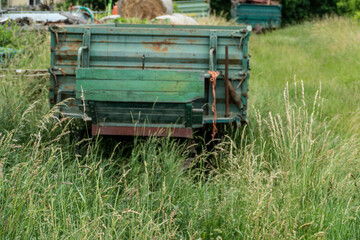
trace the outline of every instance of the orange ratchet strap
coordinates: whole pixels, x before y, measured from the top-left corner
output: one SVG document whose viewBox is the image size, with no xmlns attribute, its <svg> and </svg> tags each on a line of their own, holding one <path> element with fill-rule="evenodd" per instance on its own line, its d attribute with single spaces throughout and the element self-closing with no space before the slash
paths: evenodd
<svg viewBox="0 0 360 240">
<path fill-rule="evenodd" d="M 212 106 L 213 118 L 213 128 L 212 139 L 214 139 L 216 134 L 218 131 L 217 127 L 216 126 L 217 113 L 216 112 L 216 93 L 215 89 L 216 85 L 216 80 L 219 75 L 219 72 L 215 71 L 208 71 L 208 72 L 211 76 L 210 81 L 212 84 L 213 102 Z"/>
</svg>

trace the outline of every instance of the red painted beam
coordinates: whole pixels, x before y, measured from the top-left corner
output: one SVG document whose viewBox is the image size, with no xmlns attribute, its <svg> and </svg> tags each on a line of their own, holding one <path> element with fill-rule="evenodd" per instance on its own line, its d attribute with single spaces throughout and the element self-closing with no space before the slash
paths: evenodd
<svg viewBox="0 0 360 240">
<path fill-rule="evenodd" d="M 152 136 L 165 137 L 169 136 L 174 137 L 188 138 L 192 138 L 193 130 L 192 128 L 169 128 L 147 127 L 140 127 L 106 126 L 101 126 L 94 124 L 92 126 L 92 135 L 106 135 L 129 136 Z"/>
</svg>

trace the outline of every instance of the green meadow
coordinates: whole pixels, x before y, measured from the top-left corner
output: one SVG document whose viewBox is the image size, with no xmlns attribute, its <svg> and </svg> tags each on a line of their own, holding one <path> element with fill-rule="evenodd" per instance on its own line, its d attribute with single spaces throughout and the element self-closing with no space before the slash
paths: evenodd
<svg viewBox="0 0 360 240">
<path fill-rule="evenodd" d="M 199 153 L 194 160 L 192 168 L 185 170 L 180 166 L 188 157 L 189 143 L 169 138 L 130 139 L 97 137 L 81 139 L 76 137 L 76 121 L 69 119 L 55 120 L 56 109 L 49 109 L 48 95 L 49 76 L 37 77 L 16 74 L 3 69 L 47 69 L 50 64 L 50 38 L 47 32 L 13 30 L 12 46 L 22 51 L 1 67 L 0 76 L 0 239 L 360 239 L 360 23 L 349 19 L 332 17 L 251 36 L 250 51 L 252 57 L 251 62 L 249 124 L 243 128 L 231 131 L 216 146 L 202 142 L 198 145 Z M 210 18 L 212 24 L 228 24 L 222 19 Z"/>
</svg>

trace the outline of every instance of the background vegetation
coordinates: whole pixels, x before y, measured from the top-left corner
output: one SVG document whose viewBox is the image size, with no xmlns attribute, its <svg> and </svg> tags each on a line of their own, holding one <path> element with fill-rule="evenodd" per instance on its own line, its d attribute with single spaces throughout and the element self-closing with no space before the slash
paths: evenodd
<svg viewBox="0 0 360 240">
<path fill-rule="evenodd" d="M 110 1 L 111 0 L 90 0 L 92 1 L 86 0 L 77 0 L 76 3 L 77 4 L 74 4 L 74 1 L 70 0 L 65 0 L 65 4 L 63 5 L 58 5 L 60 6 L 64 6 L 64 8 L 69 8 L 67 7 L 71 5 L 70 4 L 84 6 L 88 7 L 93 10 L 105 10 L 108 5 Z M 115 4 L 116 0 L 113 1 L 113 4 Z"/>
<path fill-rule="evenodd" d="M 10 31 L 8 31 L 8 24 L 3 24 L 5 25 L 0 25 L 0 46 L 4 47 L 9 45 L 12 44 L 12 32 Z"/>
<path fill-rule="evenodd" d="M 360 0 L 281 0 L 282 10 L 282 24 L 287 25 L 301 22 L 315 18 L 323 17 L 327 15 L 342 15 L 344 14 L 354 16 L 358 19 L 360 18 Z M 231 5 L 230 1 L 218 0 L 211 0 L 211 6 L 212 10 L 218 13 L 230 13 Z M 230 15 L 227 16 L 230 18 Z"/>
<path fill-rule="evenodd" d="M 350 15 L 355 17 L 355 19 L 360 19 L 360 0 L 339 0 L 337 4 L 338 8 L 340 13 Z"/>
<path fill-rule="evenodd" d="M 319 18 L 330 15 L 348 15 L 353 16 L 357 19 L 360 19 L 360 0 L 281 0 L 282 10 L 282 24 L 286 25 L 298 23 L 315 18 Z M 231 0 L 211 0 L 211 11 L 216 13 L 221 16 L 225 16 L 229 20 L 230 18 Z M 86 0 L 77 0 L 76 5 L 86 6 L 94 10 L 104 10 L 110 1 L 94 0 L 90 1 Z M 70 4 L 74 4 L 74 1 L 70 0 L 66 0 L 64 4 L 58 4 L 57 8 L 64 10 L 68 8 Z M 117 1 L 113 0 L 113 4 Z M 175 7 L 176 9 L 176 2 Z"/>
<path fill-rule="evenodd" d="M 49 111 L 48 96 L 48 77 L 34 77 L 15 74 L 11 71 L 0 71 L 0 239 L 32 238 L 53 239 L 284 239 L 360 239 L 360 108 L 360 72 L 359 51 L 360 27 L 357 22 L 341 17 L 306 23 L 251 37 L 252 70 L 250 92 L 250 122 L 247 127 L 232 133 L 211 151 L 204 149 L 196 158 L 192 169 L 184 172 L 179 166 L 186 158 L 186 144 L 170 138 L 127 139 L 103 138 L 86 139 L 79 143 L 70 130 L 71 120 L 54 121 L 56 109 Z M 2 68 L 16 69 L 21 68 L 43 69 L 49 66 L 50 58 L 49 35 L 43 32 L 27 32 L 16 29 L 12 32 L 16 45 L 22 46 L 24 50 Z M 227 23 L 222 19 L 213 17 L 200 20 L 201 24 Z"/>
<path fill-rule="evenodd" d="M 333 14 L 338 13 L 337 4 L 338 0 L 281 0 L 282 10 L 282 18 L 283 24 L 291 24 L 296 23 L 316 17 L 321 17 L 325 15 Z"/>
</svg>

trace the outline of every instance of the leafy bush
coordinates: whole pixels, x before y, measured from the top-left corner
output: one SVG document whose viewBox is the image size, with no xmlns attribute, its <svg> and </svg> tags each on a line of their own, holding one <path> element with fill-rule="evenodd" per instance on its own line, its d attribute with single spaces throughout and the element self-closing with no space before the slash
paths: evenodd
<svg viewBox="0 0 360 240">
<path fill-rule="evenodd" d="M 227 18 L 230 18 L 230 13 L 229 15 L 231 8 L 231 1 L 215 0 L 211 0 L 210 4 L 211 6 L 211 10 L 217 13 L 222 15 L 228 13 Z"/>
<path fill-rule="evenodd" d="M 321 17 L 328 14 L 332 14 L 337 12 L 337 6 L 336 4 L 338 0 L 281 0 L 282 10 L 282 20 L 283 24 L 290 24 L 299 22 L 315 17 Z"/>
<path fill-rule="evenodd" d="M 8 25 L 6 24 L 4 25 L 0 25 L 0 47 L 4 47 L 10 44 L 12 40 L 12 33 L 9 29 L 8 31 Z"/>
<path fill-rule="evenodd" d="M 360 0 L 340 0 L 337 4 L 338 9 L 340 13 L 354 16 L 356 19 L 360 19 Z"/>
<path fill-rule="evenodd" d="M 300 22 L 312 18 L 312 17 L 323 16 L 327 14 L 331 14 L 337 11 L 337 2 L 340 0 L 281 0 L 282 10 L 282 20 L 283 24 L 290 24 Z M 229 14 L 231 7 L 231 1 L 215 0 L 211 0 L 211 9 L 218 13 L 224 12 Z M 349 0 L 341 0 L 346 2 Z M 358 2 L 360 0 L 352 0 Z"/>
<path fill-rule="evenodd" d="M 65 5 L 66 7 L 70 6 L 70 4 L 80 6 L 84 6 L 89 8 L 92 10 L 102 10 L 106 9 L 107 5 L 110 1 L 108 0 L 103 1 L 101 0 L 77 0 L 75 4 L 73 3 L 75 2 L 71 0 L 67 0 L 65 1 Z M 113 5 L 116 1 L 118 0 L 113 0 Z"/>
<path fill-rule="evenodd" d="M 305 19 L 309 17 L 310 1 L 306 0 L 283 0 L 282 3 L 282 22 L 286 24 L 297 22 L 298 22 Z"/>
</svg>

